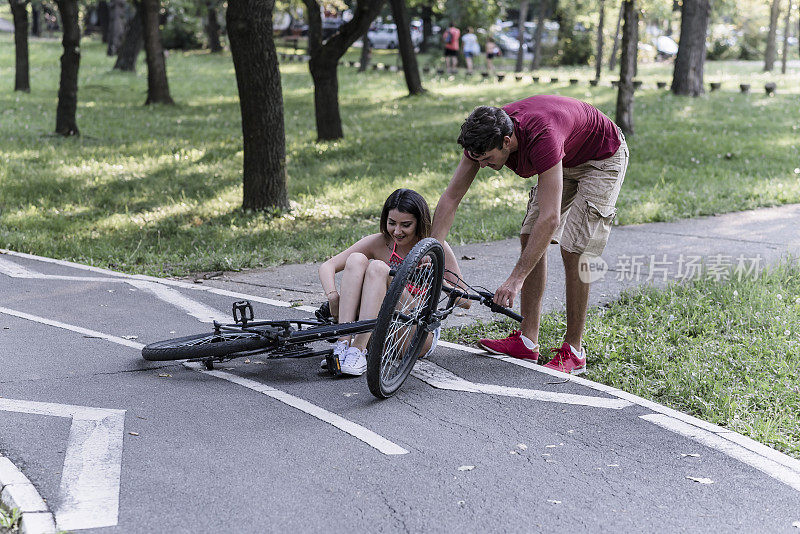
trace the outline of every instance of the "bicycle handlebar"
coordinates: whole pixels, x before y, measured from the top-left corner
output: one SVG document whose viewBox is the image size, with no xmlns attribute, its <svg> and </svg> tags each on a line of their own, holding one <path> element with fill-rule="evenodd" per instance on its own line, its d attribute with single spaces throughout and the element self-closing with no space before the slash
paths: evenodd
<svg viewBox="0 0 800 534">
<path fill-rule="evenodd" d="M 464 299 L 476 301 L 489 307 L 491 311 L 500 313 L 518 322 L 522 322 L 523 317 L 509 309 L 499 305 L 493 302 L 494 294 L 487 291 L 478 291 L 474 294 L 456 288 L 448 287 L 443 284 L 442 290 L 450 295 L 450 300 L 453 304 L 457 299 Z"/>
<path fill-rule="evenodd" d="M 443 284 L 442 291 L 446 292 L 450 297 L 450 303 L 447 308 L 452 308 L 457 300 L 460 298 L 476 301 L 490 308 L 490 310 L 504 315 L 518 322 L 522 322 L 523 317 L 508 309 L 493 302 L 494 294 L 487 291 L 477 291 L 477 293 L 469 293 L 460 289 L 449 287 Z M 396 269 L 390 269 L 389 275 L 393 277 L 396 273 Z"/>
</svg>

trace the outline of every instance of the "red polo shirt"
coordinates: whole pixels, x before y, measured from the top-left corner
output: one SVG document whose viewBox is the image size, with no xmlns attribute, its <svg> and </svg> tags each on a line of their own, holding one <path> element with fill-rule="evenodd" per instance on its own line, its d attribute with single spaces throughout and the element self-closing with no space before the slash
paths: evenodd
<svg viewBox="0 0 800 534">
<path fill-rule="evenodd" d="M 502 108 L 511 117 L 519 148 L 509 155 L 505 165 L 520 176 L 526 178 L 544 172 L 562 161 L 563 167 L 574 167 L 591 160 L 602 160 L 614 154 L 621 144 L 616 126 L 607 116 L 591 105 L 572 98 L 550 95 L 539 95 L 508 104 Z M 474 160 L 464 151 L 467 157 Z"/>
</svg>

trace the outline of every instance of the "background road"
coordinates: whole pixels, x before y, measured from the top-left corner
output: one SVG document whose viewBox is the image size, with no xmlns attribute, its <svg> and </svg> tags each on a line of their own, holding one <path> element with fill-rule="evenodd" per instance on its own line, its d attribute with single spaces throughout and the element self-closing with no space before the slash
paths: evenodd
<svg viewBox="0 0 800 534">
<path fill-rule="evenodd" d="M 391 532 L 404 531 L 579 532 L 688 531 L 791 532 L 800 515 L 800 464 L 732 433 L 620 395 L 530 367 L 449 346 L 440 347 L 391 400 L 379 401 L 370 395 L 364 378 L 334 379 L 319 370 L 319 359 L 265 361 L 257 356 L 227 363 L 211 374 L 176 363 L 156 364 L 141 360 L 139 347 L 153 341 L 207 330 L 210 316 L 223 316 L 238 296 L 222 288 L 127 276 L 14 254 L 0 254 L 0 449 L 33 483 L 62 529 L 119 532 Z M 306 308 L 290 308 L 263 297 L 254 304 L 257 319 L 309 316 Z"/>
</svg>

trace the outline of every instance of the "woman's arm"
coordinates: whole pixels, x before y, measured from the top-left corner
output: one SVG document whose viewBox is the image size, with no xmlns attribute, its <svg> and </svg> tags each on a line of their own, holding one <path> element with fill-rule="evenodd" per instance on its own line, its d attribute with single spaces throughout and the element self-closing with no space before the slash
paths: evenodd
<svg viewBox="0 0 800 534">
<path fill-rule="evenodd" d="M 335 282 L 335 274 L 344 270 L 347 259 L 353 252 L 359 252 L 365 255 L 369 259 L 374 259 L 376 255 L 376 248 L 384 244 L 384 236 L 381 234 L 373 234 L 363 238 L 343 251 L 326 260 L 319 268 L 319 276 L 322 287 L 325 294 L 330 300 L 330 295 L 337 293 Z"/>
</svg>

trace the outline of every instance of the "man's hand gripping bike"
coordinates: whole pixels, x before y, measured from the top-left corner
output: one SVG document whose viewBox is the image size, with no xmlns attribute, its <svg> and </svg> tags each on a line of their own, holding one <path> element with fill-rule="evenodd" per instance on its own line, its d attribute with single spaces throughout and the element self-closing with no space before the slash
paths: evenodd
<svg viewBox="0 0 800 534">
<path fill-rule="evenodd" d="M 317 351 L 308 344 L 324 340 L 333 342 L 338 338 L 372 331 L 367 352 L 367 381 L 371 393 L 378 398 L 388 398 L 398 390 L 411 371 L 422 350 L 427 334 L 434 331 L 457 306 L 462 299 L 477 301 L 500 313 L 519 321 L 521 317 L 510 310 L 492 302 L 493 293 L 483 290 L 476 290 L 461 280 L 456 289 L 443 284 L 444 256 L 441 244 L 433 238 L 426 238 L 416 245 L 393 274 L 393 278 L 376 319 L 337 324 L 332 318 L 327 303 L 323 304 L 312 319 L 292 319 L 254 322 L 253 309 L 248 301 L 233 303 L 233 324 L 221 324 L 215 321 L 213 332 L 172 339 L 149 344 L 142 349 L 143 358 L 150 361 L 188 360 L 202 362 L 209 371 L 214 368 L 214 363 L 256 354 L 266 354 L 268 358 L 326 357 L 329 371 L 336 375 L 340 374 L 340 363 L 330 348 Z"/>
</svg>

